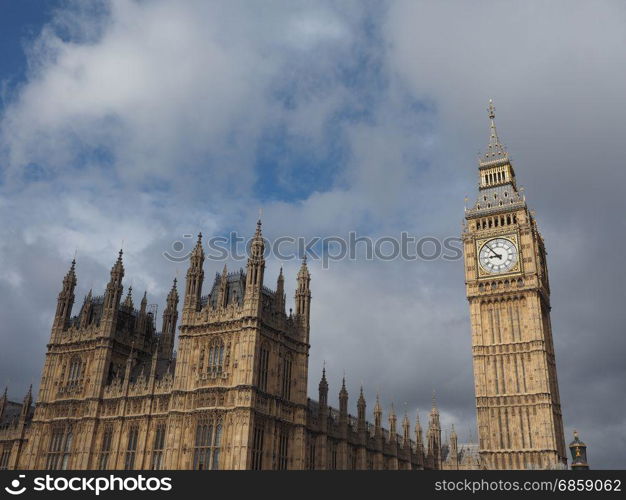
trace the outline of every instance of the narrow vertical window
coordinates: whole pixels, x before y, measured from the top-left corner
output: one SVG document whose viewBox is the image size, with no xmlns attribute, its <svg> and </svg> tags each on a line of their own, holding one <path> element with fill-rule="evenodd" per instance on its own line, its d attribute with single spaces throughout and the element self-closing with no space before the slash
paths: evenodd
<svg viewBox="0 0 626 500">
<path fill-rule="evenodd" d="M 284 427 L 280 429 L 279 440 L 278 468 L 278 470 L 287 470 L 288 466 L 289 437 L 288 430 Z"/>
<path fill-rule="evenodd" d="M 316 447 L 315 438 L 311 436 L 309 444 L 308 463 L 308 468 L 311 470 L 315 470 L 316 464 Z"/>
<path fill-rule="evenodd" d="M 152 458 L 151 467 L 152 470 L 160 470 L 162 466 L 163 455 L 165 440 L 165 436 L 166 428 L 165 424 L 159 424 L 156 428 L 154 439 Z"/>
<path fill-rule="evenodd" d="M 213 452 L 211 468 L 213 470 L 219 470 L 219 461 L 221 449 L 221 443 L 222 425 L 218 424 L 215 429 L 215 434 L 213 442 L 212 452 Z"/>
<path fill-rule="evenodd" d="M 290 399 L 291 383 L 291 378 L 292 362 L 290 357 L 286 356 L 283 360 L 283 366 L 282 389 L 282 397 L 286 399 Z"/>
<path fill-rule="evenodd" d="M 63 446 L 63 450 L 61 458 L 61 470 L 67 470 L 68 468 L 71 451 L 71 449 L 73 438 L 73 433 L 71 427 L 68 427 L 67 432 L 65 437 L 65 441 Z"/>
<path fill-rule="evenodd" d="M 113 430 L 111 426 L 106 426 L 102 438 L 102 442 L 98 468 L 101 470 L 106 470 L 108 465 L 109 455 L 110 455 Z"/>
<path fill-rule="evenodd" d="M 259 369 L 259 387 L 261 391 L 267 391 L 268 370 L 269 358 L 269 352 L 266 346 L 262 346 L 260 350 Z"/>
<path fill-rule="evenodd" d="M 7 470 L 10 456 L 10 444 L 6 444 L 4 447 L 0 456 L 0 470 Z"/>
<path fill-rule="evenodd" d="M 134 469 L 135 458 L 136 454 L 137 447 L 138 435 L 139 431 L 138 426 L 134 425 L 130 429 L 128 435 L 128 439 L 125 458 L 125 470 L 130 470 Z"/>
<path fill-rule="evenodd" d="M 252 470 L 262 470 L 263 447 L 264 437 L 264 429 L 263 424 L 256 424 L 254 430 L 253 437 L 252 460 Z"/>
</svg>

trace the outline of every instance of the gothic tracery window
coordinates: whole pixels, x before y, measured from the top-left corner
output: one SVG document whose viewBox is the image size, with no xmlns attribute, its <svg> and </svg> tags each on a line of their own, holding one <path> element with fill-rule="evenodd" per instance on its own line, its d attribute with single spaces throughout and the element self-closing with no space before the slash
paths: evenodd
<svg viewBox="0 0 626 500">
<path fill-rule="evenodd" d="M 46 468 L 50 470 L 66 470 L 68 466 L 73 438 L 73 435 L 71 426 L 61 426 L 53 429 L 47 454 Z"/>
<path fill-rule="evenodd" d="M 71 361 L 69 371 L 67 384 L 72 386 L 78 384 L 82 376 L 83 368 L 83 364 L 81 360 L 78 356 L 74 356 Z"/>
<path fill-rule="evenodd" d="M 209 348 L 208 355 L 208 362 L 207 371 L 212 375 L 220 375 L 223 370 L 224 344 L 221 340 L 217 340 L 212 343 Z"/>
<path fill-rule="evenodd" d="M 196 429 L 194 452 L 194 461 L 193 466 L 194 470 L 215 470 L 219 469 L 219 460 L 221 448 L 222 422 L 218 420 L 208 419 L 203 419 L 198 422 Z"/>
</svg>

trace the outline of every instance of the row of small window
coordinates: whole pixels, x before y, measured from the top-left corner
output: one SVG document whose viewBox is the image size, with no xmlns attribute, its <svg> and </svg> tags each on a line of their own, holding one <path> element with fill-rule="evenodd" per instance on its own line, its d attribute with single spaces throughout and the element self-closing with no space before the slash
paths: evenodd
<svg viewBox="0 0 626 500">
<path fill-rule="evenodd" d="M 515 214 L 511 215 L 493 217 L 483 218 L 477 221 L 475 227 L 476 230 L 492 228 L 493 227 L 500 227 L 518 223 L 517 222 L 517 218 Z"/>
<path fill-rule="evenodd" d="M 506 182 L 508 179 L 505 171 L 500 171 L 488 174 L 483 176 L 483 185 L 489 185 L 497 183 Z"/>
<path fill-rule="evenodd" d="M 218 469 L 221 446 L 222 426 L 221 422 L 214 425 L 206 420 L 197 424 L 194 452 L 194 470 Z M 58 428 L 53 431 L 47 456 L 46 468 L 50 470 L 66 470 L 69 462 L 73 437 L 73 430 L 69 426 L 65 428 Z M 165 424 L 158 424 L 155 430 L 152 453 L 150 461 L 150 470 L 160 470 L 163 465 L 163 457 L 165 445 L 166 428 Z M 98 460 L 98 469 L 105 470 L 111 467 L 109 461 L 112 451 L 113 428 L 107 425 L 102 436 L 102 444 Z M 125 470 L 131 470 L 135 468 L 135 461 L 139 431 L 139 426 L 132 426 L 129 430 L 124 465 Z M 1 459 L 4 460 L 4 452 Z M 8 465 L 8 453 L 6 459 Z"/>
</svg>

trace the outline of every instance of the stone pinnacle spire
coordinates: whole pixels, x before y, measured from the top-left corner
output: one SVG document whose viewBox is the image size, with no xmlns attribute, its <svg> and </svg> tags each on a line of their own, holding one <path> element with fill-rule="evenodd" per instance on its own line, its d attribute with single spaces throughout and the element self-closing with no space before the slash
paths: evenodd
<svg viewBox="0 0 626 500">
<path fill-rule="evenodd" d="M 490 136 L 487 150 L 481 158 L 481 164 L 488 163 L 500 160 L 508 160 L 508 154 L 505 149 L 498 136 L 495 121 L 495 107 L 492 100 L 490 98 L 488 109 L 488 116 L 490 120 Z"/>
</svg>

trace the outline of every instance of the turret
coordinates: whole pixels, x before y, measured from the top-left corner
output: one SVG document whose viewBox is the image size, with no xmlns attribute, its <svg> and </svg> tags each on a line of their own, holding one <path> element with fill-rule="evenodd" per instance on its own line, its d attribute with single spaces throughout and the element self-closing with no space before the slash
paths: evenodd
<svg viewBox="0 0 626 500">
<path fill-rule="evenodd" d="M 228 265 L 224 264 L 224 268 L 220 277 L 218 294 L 217 301 L 217 308 L 225 308 L 227 304 L 228 300 L 228 273 L 227 266 Z"/>
<path fill-rule="evenodd" d="M 449 454 L 448 459 L 453 465 L 458 466 L 458 437 L 455 431 L 454 425 L 452 425 L 451 432 L 449 438 Z"/>
<path fill-rule="evenodd" d="M 358 426 L 358 430 L 359 434 L 366 432 L 366 403 L 363 392 L 363 388 L 361 385 L 360 393 L 357 404 Z"/>
<path fill-rule="evenodd" d="M 137 320 L 137 325 L 136 330 L 141 334 L 145 334 L 147 325 L 147 293 L 145 290 L 140 304 L 140 307 Z"/>
<path fill-rule="evenodd" d="M 325 366 L 323 369 L 322 377 L 319 384 L 319 401 L 320 409 L 323 407 L 327 407 L 328 397 L 328 383 L 326 377 Z"/>
<path fill-rule="evenodd" d="M 251 242 L 250 249 L 250 254 L 247 262 L 246 273 L 246 285 L 244 301 L 244 308 L 249 315 L 256 316 L 260 315 L 261 301 L 261 291 L 263 286 L 265 262 L 264 255 L 265 246 L 261 229 L 261 220 L 257 220 L 257 226 L 255 234 Z"/>
<path fill-rule="evenodd" d="M 61 331 L 67 329 L 69 325 L 73 303 L 75 298 L 74 293 L 76 282 L 75 266 L 76 262 L 72 260 L 71 266 L 63 280 L 62 289 L 58 295 L 56 311 L 53 326 L 53 336 L 57 331 Z"/>
<path fill-rule="evenodd" d="M 439 412 L 437 408 L 435 396 L 433 391 L 432 406 L 429 422 L 428 435 L 428 455 L 432 462 L 433 469 L 441 469 L 441 430 L 439 418 Z"/>
<path fill-rule="evenodd" d="M 343 425 L 343 424 L 347 425 L 348 411 L 348 393 L 345 384 L 345 376 L 342 381 L 342 385 L 341 389 L 339 393 L 339 402 L 340 420 L 340 424 Z"/>
<path fill-rule="evenodd" d="M 20 420 L 23 421 L 28 417 L 29 411 L 33 401 L 32 390 L 32 384 L 31 384 L 27 393 L 23 401 L 23 404 L 21 410 L 20 416 Z"/>
<path fill-rule="evenodd" d="M 419 416 L 419 410 L 416 414 L 415 434 L 416 442 L 416 451 L 421 460 L 423 461 L 424 455 L 424 451 L 423 434 Z"/>
<path fill-rule="evenodd" d="M 376 403 L 373 411 L 374 417 L 375 435 L 378 436 L 382 435 L 382 408 L 380 404 L 379 395 L 377 392 L 376 399 Z"/>
<path fill-rule="evenodd" d="M 174 279 L 172 287 L 167 297 L 166 306 L 163 313 L 161 340 L 159 344 L 162 358 L 171 359 L 173 355 L 173 349 L 175 341 L 175 337 L 178 315 L 177 308 L 179 300 L 177 289 L 177 280 Z"/>
<path fill-rule="evenodd" d="M 397 440 L 397 417 L 395 413 L 394 405 L 392 404 L 390 413 L 388 418 L 389 422 L 390 432 L 390 441 L 395 443 Z"/>
<path fill-rule="evenodd" d="M 132 286 L 130 286 L 127 293 L 126 297 L 123 303 L 123 307 L 129 311 L 131 313 L 134 309 L 134 305 L 132 297 Z"/>
<path fill-rule="evenodd" d="M 328 383 L 326 377 L 325 366 L 323 369 L 322 377 L 319 384 L 319 411 L 318 415 L 320 426 L 322 432 L 326 432 L 327 428 L 328 418 L 327 420 L 328 412 Z"/>
<path fill-rule="evenodd" d="M 204 253 L 202 245 L 202 233 L 199 233 L 197 243 L 192 252 L 190 258 L 190 265 L 187 272 L 186 279 L 186 286 L 183 309 L 183 314 L 184 320 L 187 320 L 189 315 L 199 310 L 201 306 L 201 294 L 204 275 L 203 267 L 204 257 Z"/>
<path fill-rule="evenodd" d="M 408 416 L 409 415 L 405 412 L 402 424 L 403 432 L 403 447 L 407 450 L 410 446 L 410 424 Z"/>
<path fill-rule="evenodd" d="M 84 300 L 83 307 L 81 308 L 80 319 L 80 327 L 83 328 L 87 327 L 90 323 L 92 314 L 93 306 L 92 291 L 91 288 Z"/>
<path fill-rule="evenodd" d="M 580 440 L 578 433 L 574 430 L 574 439 L 569 445 L 570 450 L 572 458 L 571 469 L 574 470 L 589 470 L 589 466 L 587 461 L 586 448 L 585 443 Z"/>
<path fill-rule="evenodd" d="M 107 285 L 104 297 L 103 312 L 103 317 L 102 321 L 105 331 L 110 334 L 113 333 L 119 307 L 123 290 L 122 283 L 124 275 L 124 268 L 122 260 L 123 253 L 120 249 L 117 260 L 111 270 L 109 283 Z"/>
<path fill-rule="evenodd" d="M 303 341 L 307 343 L 309 342 L 310 319 L 310 304 L 311 300 L 310 281 L 310 274 L 308 270 L 306 256 L 305 254 L 297 278 L 297 287 L 295 295 L 296 317 L 303 335 Z"/>
<path fill-rule="evenodd" d="M 283 270 L 282 266 L 281 266 L 277 282 L 275 297 L 275 310 L 281 314 L 285 314 L 285 302 L 284 279 Z"/>
</svg>

